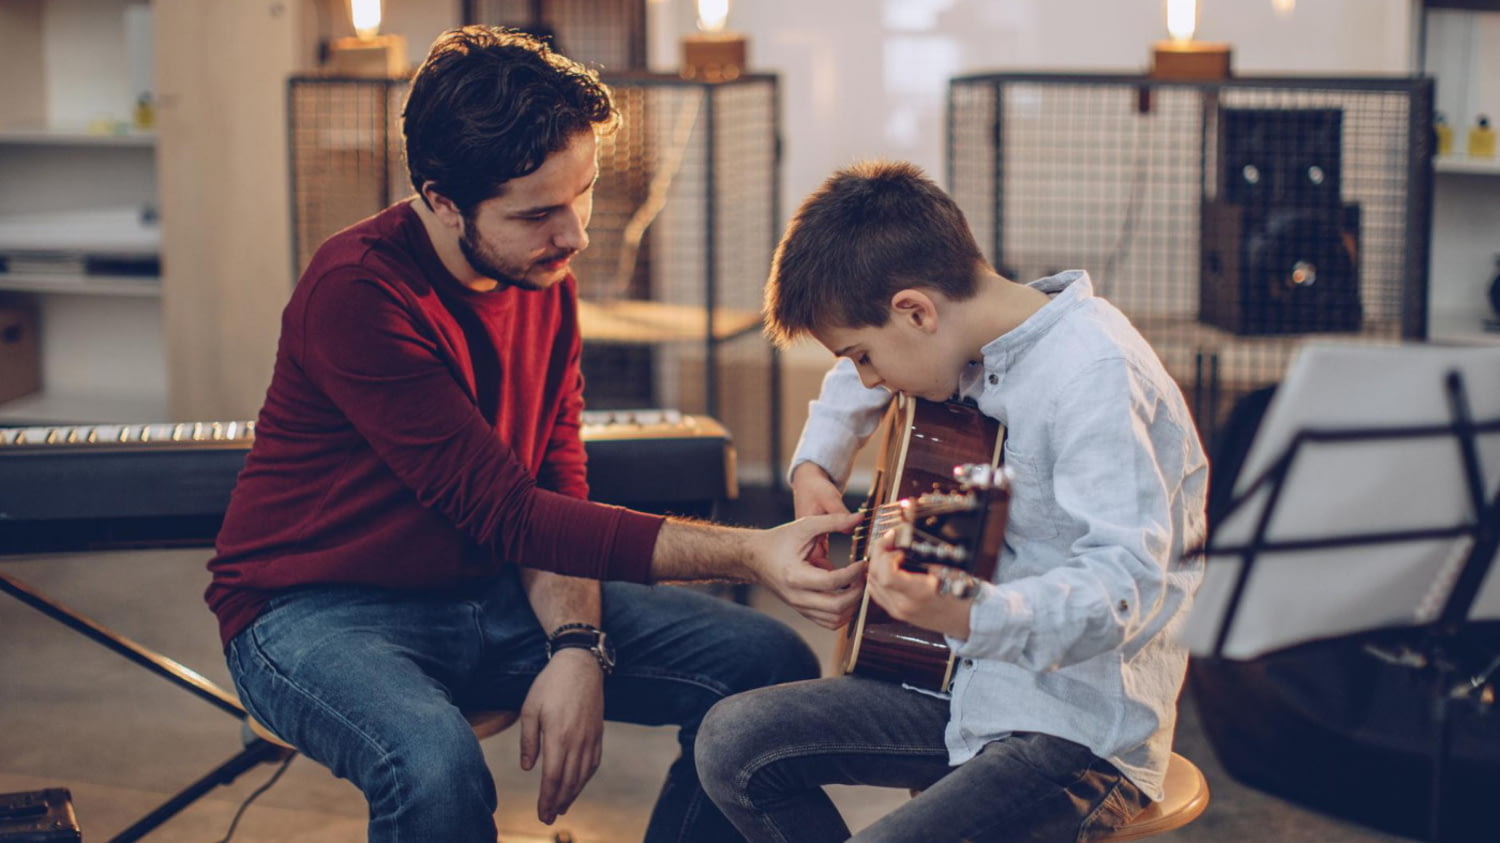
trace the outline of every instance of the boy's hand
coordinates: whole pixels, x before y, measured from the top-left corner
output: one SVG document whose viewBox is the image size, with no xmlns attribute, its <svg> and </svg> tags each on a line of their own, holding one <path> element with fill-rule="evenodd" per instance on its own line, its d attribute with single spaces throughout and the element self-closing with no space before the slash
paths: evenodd
<svg viewBox="0 0 1500 843">
<path fill-rule="evenodd" d="M 798 518 L 814 515 L 848 513 L 848 509 L 845 504 L 840 490 L 821 466 L 811 462 L 802 462 L 794 468 L 791 477 L 791 484 L 794 500 L 794 514 Z M 828 542 L 826 534 L 819 537 L 808 562 L 828 570 L 833 567 L 828 555 Z"/>
<path fill-rule="evenodd" d="M 922 628 L 942 633 L 956 639 L 967 640 L 970 634 L 969 616 L 971 601 L 939 593 L 939 577 L 931 573 L 914 573 L 899 568 L 906 552 L 897 548 L 895 531 L 885 531 L 871 546 L 868 581 L 872 598 L 893 617 Z"/>
<path fill-rule="evenodd" d="M 834 571 L 812 561 L 820 540 L 830 532 L 848 532 L 859 522 L 859 515 L 847 513 L 805 517 L 752 535 L 748 566 L 759 583 L 769 588 L 783 601 L 813 622 L 830 629 L 837 629 L 851 618 L 861 598 L 865 567 L 861 562 Z"/>
</svg>

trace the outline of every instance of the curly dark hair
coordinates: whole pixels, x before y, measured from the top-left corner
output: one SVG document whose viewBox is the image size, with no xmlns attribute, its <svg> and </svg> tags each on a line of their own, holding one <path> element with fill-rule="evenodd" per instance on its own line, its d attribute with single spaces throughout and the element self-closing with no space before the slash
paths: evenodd
<svg viewBox="0 0 1500 843">
<path fill-rule="evenodd" d="M 406 158 L 411 180 L 419 195 L 428 181 L 467 216 L 481 202 L 502 192 L 504 183 L 536 171 L 551 154 L 566 148 L 577 134 L 591 130 L 604 136 L 615 130 L 620 119 L 607 88 L 593 71 L 555 52 L 537 37 L 517 30 L 486 26 L 468 26 L 443 33 L 434 43 L 412 81 L 403 112 Z"/>
<path fill-rule="evenodd" d="M 775 253 L 765 289 L 764 323 L 767 336 L 782 347 L 819 328 L 880 326 L 889 318 L 891 298 L 902 288 L 932 288 L 955 300 L 967 300 L 976 294 L 976 271 L 989 267 L 958 205 L 916 166 L 906 162 L 864 161 L 838 171 L 805 199 L 789 224 Z"/>
</svg>

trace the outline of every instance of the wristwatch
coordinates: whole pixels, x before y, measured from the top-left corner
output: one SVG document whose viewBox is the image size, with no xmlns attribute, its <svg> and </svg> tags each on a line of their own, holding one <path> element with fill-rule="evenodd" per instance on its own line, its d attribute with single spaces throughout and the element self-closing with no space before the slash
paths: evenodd
<svg viewBox="0 0 1500 843">
<path fill-rule="evenodd" d="M 978 599 L 982 593 L 981 581 L 965 572 L 940 566 L 933 566 L 941 568 L 937 573 L 938 579 L 937 594 L 946 595 L 962 600 Z"/>
<path fill-rule="evenodd" d="M 547 654 L 549 661 L 558 650 L 573 648 L 585 649 L 594 656 L 604 674 L 609 675 L 615 664 L 615 650 L 613 644 L 603 630 L 586 623 L 569 623 L 558 627 L 549 635 L 547 643 Z"/>
</svg>

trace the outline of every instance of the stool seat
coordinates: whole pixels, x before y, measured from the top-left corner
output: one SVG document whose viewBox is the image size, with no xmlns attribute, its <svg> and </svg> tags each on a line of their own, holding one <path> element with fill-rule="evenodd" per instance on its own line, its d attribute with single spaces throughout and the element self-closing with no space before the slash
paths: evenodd
<svg viewBox="0 0 1500 843">
<path fill-rule="evenodd" d="M 1129 822 L 1102 840 L 1112 843 L 1142 839 L 1185 826 L 1203 813 L 1208 804 L 1210 796 L 1207 782 L 1201 771 L 1189 760 L 1174 752 L 1170 758 L 1164 782 L 1165 799 L 1152 804 Z"/>
<path fill-rule="evenodd" d="M 468 712 L 464 715 L 478 739 L 482 740 L 499 733 L 512 725 L 519 717 L 519 712 L 506 710 L 481 710 Z M 296 748 L 276 735 L 254 718 L 247 715 L 245 723 L 255 736 L 279 747 L 295 751 Z"/>
</svg>

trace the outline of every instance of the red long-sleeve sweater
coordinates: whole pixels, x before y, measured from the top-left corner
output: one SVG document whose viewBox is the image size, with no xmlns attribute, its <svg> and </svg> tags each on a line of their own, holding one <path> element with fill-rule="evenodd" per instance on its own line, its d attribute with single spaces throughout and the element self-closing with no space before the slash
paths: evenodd
<svg viewBox="0 0 1500 843">
<path fill-rule="evenodd" d="M 485 294 L 471 292 L 444 269 L 416 212 L 404 202 L 335 235 L 317 252 L 285 308 L 276 363 L 247 462 L 237 481 L 210 567 L 213 577 L 205 595 L 226 644 L 280 591 L 310 584 L 353 583 L 418 590 L 463 588 L 513 562 L 575 576 L 645 581 L 662 518 L 586 501 L 585 453 L 578 434 L 582 397 L 574 278 L 541 292 L 504 288 Z"/>
</svg>

